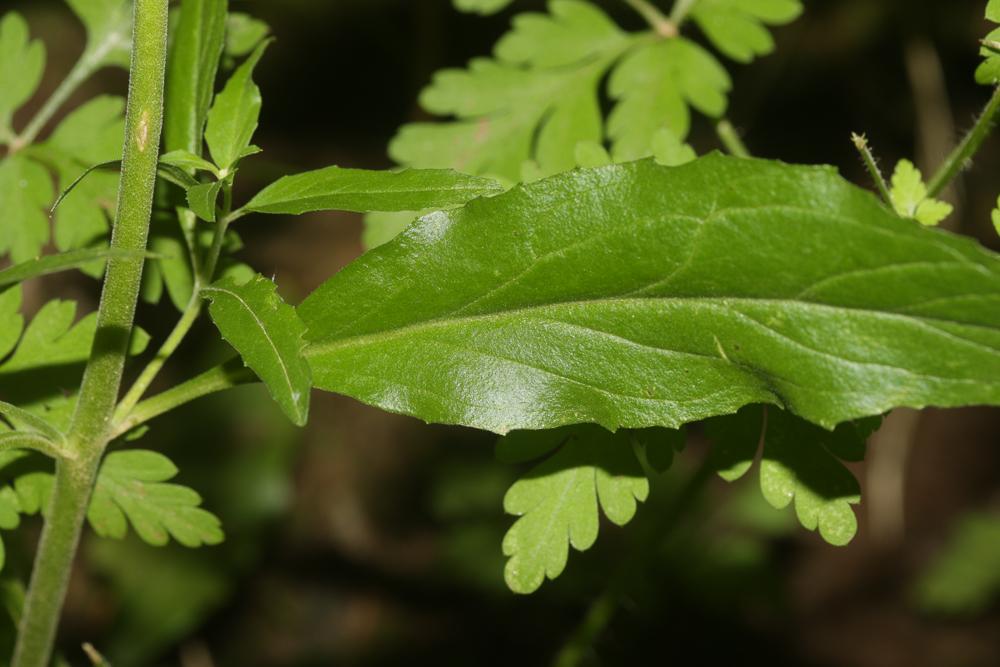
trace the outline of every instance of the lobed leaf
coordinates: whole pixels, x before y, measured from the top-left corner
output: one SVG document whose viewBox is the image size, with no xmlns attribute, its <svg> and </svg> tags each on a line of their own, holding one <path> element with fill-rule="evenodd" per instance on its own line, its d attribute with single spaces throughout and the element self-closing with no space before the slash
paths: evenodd
<svg viewBox="0 0 1000 667">
<path fill-rule="evenodd" d="M 210 315 L 223 336 L 240 354 L 244 361 L 264 382 L 272 396 L 289 418 L 297 425 L 303 425 L 307 422 L 311 385 L 310 368 L 303 354 L 305 328 L 294 308 L 284 303 L 277 293 L 275 284 L 258 274 L 248 283 L 241 285 L 232 280 L 224 280 L 203 289 L 203 294 L 212 301 L 209 309 Z"/>
<path fill-rule="evenodd" d="M 88 521 L 99 537 L 124 538 L 129 522 L 143 541 L 155 546 L 164 546 L 171 537 L 186 547 L 221 544 L 223 535 L 218 518 L 200 507 L 202 498 L 195 491 L 180 485 L 165 483 L 176 475 L 177 469 L 171 461 L 161 454 L 143 450 L 129 450 L 109 453 L 102 464 L 87 515 Z"/>
<path fill-rule="evenodd" d="M 801 0 L 696 0 L 691 12 L 691 17 L 717 49 L 731 58 L 741 62 L 750 62 L 756 57 L 770 53 L 774 48 L 774 40 L 765 26 L 786 24 L 796 19 L 803 11 Z"/>
<path fill-rule="evenodd" d="M 130 63 L 132 16 L 132 0 L 67 0 L 67 3 L 85 26 L 87 34 L 87 45 L 81 60 L 91 61 L 95 66 L 106 65 L 120 66 L 127 69 Z"/>
<path fill-rule="evenodd" d="M 588 549 L 596 540 L 600 520 L 599 505 L 612 523 L 623 526 L 634 517 L 638 501 L 646 500 L 649 490 L 649 483 L 636 459 L 627 432 L 612 434 L 599 427 L 584 425 L 554 430 L 510 435 L 505 438 L 518 440 L 515 444 L 500 442 L 497 449 L 508 451 L 499 455 L 511 458 L 511 449 L 527 449 L 532 457 L 559 448 L 552 456 L 534 468 L 512 486 L 504 497 L 504 510 L 520 517 L 509 530 L 503 539 L 503 553 L 509 557 L 504 573 L 508 586 L 516 593 L 531 593 L 547 578 L 554 579 L 564 570 L 568 557 L 569 546 L 581 551 Z"/>
<path fill-rule="evenodd" d="M 0 256 L 8 252 L 15 263 L 38 257 L 49 238 L 49 221 L 43 209 L 53 200 L 54 192 L 50 177 L 43 167 L 19 153 L 0 160 L 0 199 L 3 203 L 4 222 L 0 227 Z"/>
<path fill-rule="evenodd" d="M 345 169 L 336 166 L 281 178 L 260 192 L 244 206 L 244 210 L 253 212 L 296 215 L 314 211 L 335 210 L 361 212 L 382 211 L 409 211 L 423 209 L 455 207 L 478 197 L 496 194 L 502 190 L 499 184 L 488 179 L 461 174 L 450 170 L 405 170 L 397 172 Z"/>
<path fill-rule="evenodd" d="M 927 191 L 921 172 L 909 160 L 900 160 L 897 164 L 892 177 L 890 195 L 893 206 L 900 216 L 912 218 L 927 226 L 933 226 L 938 224 L 952 213 L 953 207 L 947 203 L 927 196 Z"/>
<path fill-rule="evenodd" d="M 0 97 L 0 143 L 6 143 L 13 133 L 11 122 L 13 114 L 33 96 L 39 85 L 44 71 L 46 54 L 44 45 L 39 40 L 31 41 L 27 22 L 18 12 L 8 11 L 0 19 L 0 91 L 4 91 Z"/>
<path fill-rule="evenodd" d="M 309 296 L 298 309 L 307 327 L 308 355 L 316 386 L 432 422 L 456 423 L 499 432 L 593 422 L 611 429 L 678 425 L 736 411 L 749 403 L 773 403 L 823 427 L 901 407 L 1000 404 L 1000 260 L 972 241 L 903 221 L 828 168 L 800 167 L 713 155 L 677 168 L 660 167 L 650 161 L 572 172 L 422 218 L 393 241 L 364 255 Z"/>
</svg>

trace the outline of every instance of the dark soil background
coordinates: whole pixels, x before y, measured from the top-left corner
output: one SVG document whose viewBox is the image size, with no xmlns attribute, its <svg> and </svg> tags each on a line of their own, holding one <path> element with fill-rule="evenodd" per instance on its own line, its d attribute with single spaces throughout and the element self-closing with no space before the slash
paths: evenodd
<svg viewBox="0 0 1000 667">
<path fill-rule="evenodd" d="M 858 509 L 861 531 L 851 546 L 835 548 L 789 523 L 789 514 L 760 509 L 753 478 L 733 486 L 714 480 L 681 521 L 662 534 L 655 519 L 704 449 L 695 441 L 663 485 L 667 492 L 641 508 L 635 525 L 622 530 L 605 524 L 598 545 L 587 554 L 572 553 L 566 575 L 531 597 L 515 597 L 503 588 L 500 539 L 511 518 L 502 516 L 501 495 L 517 471 L 493 462 L 491 436 L 385 414 L 341 397 L 316 393 L 311 423 L 303 433 L 291 430 L 256 388 L 199 403 L 155 424 L 143 444 L 167 452 L 226 522 L 227 545 L 194 553 L 88 541 L 73 581 L 62 646 L 72 665 L 86 664 L 78 646 L 88 640 L 107 652 L 115 667 L 150 665 L 274 667 L 333 665 L 549 665 L 600 601 L 618 601 L 616 612 L 582 654 L 582 665 L 660 664 L 881 667 L 1000 666 L 1000 606 L 961 615 L 927 612 L 915 600 L 915 583 L 947 542 L 959 517 L 972 510 L 1000 513 L 1000 421 L 996 410 L 973 409 L 893 415 L 878 438 L 868 463 L 855 469 L 871 499 Z M 865 131 L 886 167 L 912 155 L 928 174 L 985 103 L 990 92 L 973 81 L 979 38 L 985 34 L 984 0 L 810 0 L 802 20 L 776 31 L 778 51 L 750 66 L 731 65 L 735 85 L 730 116 L 755 155 L 795 162 L 832 164 L 856 184 L 869 184 L 848 137 Z M 281 173 L 329 165 L 390 167 L 384 148 L 399 125 L 422 116 L 414 99 L 433 71 L 488 52 L 514 12 L 486 18 L 457 14 L 446 0 L 256 0 L 231 4 L 270 22 L 277 39 L 257 72 L 265 103 L 258 142 L 266 154 L 248 164 L 242 184 L 249 191 Z M 262 218 L 245 224 L 243 258 L 276 280 L 294 302 L 361 253 L 359 216 L 317 213 L 298 219 Z M 959 230 L 998 247 L 988 214 L 1000 189 L 1000 137 L 993 137 L 953 191 Z M 56 0 L 1 0 L 0 10 L 20 9 L 50 50 L 44 88 L 54 87 L 82 48 L 82 34 L 68 10 Z M 167 379 L 182 380 L 205 367 L 216 345 L 210 328 L 202 327 L 170 368 Z M 899 509 L 877 489 L 906 450 L 904 521 L 891 519 Z M 94 307 L 96 282 L 44 281 L 33 296 L 36 303 L 58 290 Z M 124 73 L 107 70 L 75 97 L 126 90 Z M 176 315 L 167 303 L 140 314 L 154 336 L 168 332 Z M 718 147 L 711 128 L 701 121 L 691 141 L 702 152 Z M 622 2 L 603 3 L 625 27 L 642 27 Z M 24 570 L 32 536 L 27 535 L 20 559 Z M 543 4 L 517 0 L 517 11 Z"/>
</svg>

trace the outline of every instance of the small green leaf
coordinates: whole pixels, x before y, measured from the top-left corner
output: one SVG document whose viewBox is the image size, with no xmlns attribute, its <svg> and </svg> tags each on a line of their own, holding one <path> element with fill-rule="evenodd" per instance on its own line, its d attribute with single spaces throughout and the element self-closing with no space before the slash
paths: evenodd
<svg viewBox="0 0 1000 667">
<path fill-rule="evenodd" d="M 196 156 L 201 154 L 203 132 L 212 100 L 216 78 L 225 40 L 227 20 L 227 0 L 182 0 L 170 50 L 166 82 L 166 108 L 163 130 L 166 151 L 184 150 Z"/>
<path fill-rule="evenodd" d="M 507 7 L 514 0 L 453 0 L 453 4 L 457 10 L 470 13 L 475 13 L 483 15 L 487 15 L 496 13 Z"/>
<path fill-rule="evenodd" d="M 770 53 L 774 48 L 774 40 L 765 26 L 786 24 L 797 18 L 803 10 L 800 0 L 696 0 L 690 15 L 716 48 L 731 58 L 740 62 L 750 62 L 756 57 Z"/>
<path fill-rule="evenodd" d="M 164 546 L 171 537 L 186 547 L 219 544 L 224 539 L 218 518 L 201 508 L 201 498 L 195 491 L 180 485 L 165 483 L 177 474 L 177 470 L 171 461 L 161 454 L 144 450 L 128 450 L 110 453 L 102 464 L 87 515 L 89 524 L 99 536 L 120 539 L 127 533 L 127 519 L 141 539 L 154 546 Z"/>
<path fill-rule="evenodd" d="M 243 209 L 252 212 L 298 215 L 309 211 L 336 210 L 361 212 L 382 211 L 409 211 L 423 209 L 455 207 L 478 197 L 496 194 L 502 191 L 502 187 L 493 180 L 461 174 L 450 170 L 406 170 L 397 172 L 350 169 L 330 167 L 324 169 L 283 177 L 257 194 Z"/>
<path fill-rule="evenodd" d="M 294 423 L 301 426 L 307 422 L 311 384 L 311 372 L 303 354 L 305 329 L 294 308 L 284 303 L 278 294 L 274 283 L 259 275 L 246 284 L 240 285 L 231 280 L 225 280 L 203 289 L 204 295 L 211 300 L 209 311 L 221 334 L 240 354 L 248 366 L 263 380 L 272 396 Z"/>
<path fill-rule="evenodd" d="M 44 70 L 46 55 L 44 45 L 39 41 L 30 41 L 28 24 L 20 14 L 9 10 L 0 20 L 0 91 L 4 91 L 0 95 L 0 144 L 6 143 L 10 139 L 13 132 L 11 121 L 14 112 L 32 97 L 41 81 Z"/>
<path fill-rule="evenodd" d="M 976 82 L 985 85 L 996 85 L 1000 80 L 1000 53 L 993 49 L 983 46 L 979 53 L 984 59 L 977 69 L 975 74 Z M 1000 23 L 1000 0 L 989 0 L 985 13 L 986 20 L 996 24 Z M 994 42 L 1000 41 L 1000 26 L 991 31 L 983 41 Z"/>
<path fill-rule="evenodd" d="M 113 65 L 128 68 L 130 62 L 131 42 L 132 0 L 66 0 L 84 25 L 87 33 L 87 45 L 81 60 L 93 61 L 94 65 Z"/>
<path fill-rule="evenodd" d="M 778 510 L 794 502 L 796 515 L 803 526 L 810 530 L 818 530 L 825 541 L 838 546 L 849 543 L 857 531 L 857 520 L 850 506 L 860 502 L 861 490 L 858 481 L 840 460 L 859 461 L 864 457 L 866 439 L 871 432 L 864 424 L 844 423 L 832 432 L 810 424 L 784 411 L 769 410 L 761 466 L 761 490 L 766 500 Z"/>
<path fill-rule="evenodd" d="M 174 150 L 163 155 L 159 158 L 161 163 L 192 171 L 206 171 L 218 178 L 219 172 L 218 168 L 210 162 L 186 150 Z"/>
<path fill-rule="evenodd" d="M 997 206 L 991 213 L 991 219 L 995 229 L 998 235 L 1000 235 L 1000 199 L 998 197 Z"/>
<path fill-rule="evenodd" d="M 187 190 L 187 201 L 190 208 L 199 218 L 208 222 L 215 222 L 216 218 L 216 212 L 217 200 L 223 184 L 222 181 L 214 181 L 209 183 L 201 184 L 192 187 Z"/>
<path fill-rule="evenodd" d="M 37 257 L 50 236 L 49 223 L 45 210 L 55 195 L 50 176 L 40 165 L 21 154 L 15 154 L 0 161 L 0 200 L 3 204 L 3 223 L 0 227 L 0 256 L 9 251 L 13 262 L 21 262 Z"/>
<path fill-rule="evenodd" d="M 262 42 L 266 39 L 270 32 L 269 26 L 264 22 L 241 12 L 230 12 L 227 17 L 225 48 L 226 54 L 231 57 L 243 57 L 250 53 Z"/>
<path fill-rule="evenodd" d="M 257 126 L 262 103 L 259 89 L 252 79 L 254 69 L 262 57 L 268 42 L 262 42 L 230 78 L 222 92 L 217 95 L 208 116 L 205 137 L 213 160 L 223 172 L 228 172 L 235 164 L 249 147 Z"/>
<path fill-rule="evenodd" d="M 926 226 L 935 226 L 950 215 L 953 209 L 951 205 L 935 199 L 927 197 L 927 190 L 921 173 L 909 160 L 900 160 L 897 164 L 892 177 L 890 194 L 893 206 L 897 213 L 901 216 L 914 219 Z"/>
<path fill-rule="evenodd" d="M 596 541 L 599 525 L 599 504 L 610 521 L 620 526 L 629 522 L 635 515 L 637 504 L 648 496 L 649 483 L 633 453 L 628 433 L 612 434 L 596 426 L 580 426 L 569 429 L 561 429 L 539 437 L 548 449 L 560 447 L 551 457 L 534 468 L 511 487 L 504 498 L 504 511 L 520 517 L 503 538 L 503 553 L 509 557 L 504 574 L 508 586 L 516 593 L 531 593 L 541 585 L 546 577 L 553 579 L 561 574 L 567 562 L 569 546 L 581 551 L 588 549 Z M 544 448 L 533 442 L 536 451 Z"/>
</svg>

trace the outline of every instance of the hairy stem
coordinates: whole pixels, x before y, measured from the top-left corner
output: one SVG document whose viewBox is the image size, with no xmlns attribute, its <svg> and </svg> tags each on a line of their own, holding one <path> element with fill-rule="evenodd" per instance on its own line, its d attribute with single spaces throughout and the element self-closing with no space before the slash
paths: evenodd
<svg viewBox="0 0 1000 667">
<path fill-rule="evenodd" d="M 941 193 L 976 153 L 993 129 L 998 111 L 1000 111 L 1000 86 L 998 86 L 981 114 L 972 128 L 955 148 L 928 183 L 928 196 L 934 197 Z"/>
<path fill-rule="evenodd" d="M 656 7 L 646 0 L 625 0 L 625 2 L 644 18 L 657 34 L 665 38 L 677 37 L 678 33 L 678 24 L 666 16 Z"/>
<path fill-rule="evenodd" d="M 46 519 L 34 566 L 12 667 L 47 667 L 70 572 L 100 461 L 108 440 L 109 430 L 118 395 L 139 292 L 151 212 L 163 111 L 163 96 L 167 43 L 168 0 L 134 0 L 133 45 L 126 124 L 125 144 L 116 220 L 110 244 L 115 251 L 136 251 L 141 254 L 112 257 L 109 261 L 97 321 L 97 329 L 68 437 L 69 455 L 57 461 L 55 487 L 46 512 Z"/>
<path fill-rule="evenodd" d="M 884 202 L 891 207 L 893 206 L 889 189 L 887 184 L 878 166 L 874 155 L 870 148 L 866 136 L 862 134 L 853 133 L 851 139 L 861 158 L 864 165 Z"/>
<path fill-rule="evenodd" d="M 180 406 L 207 395 L 258 381 L 253 372 L 243 366 L 239 359 L 235 358 L 225 363 L 137 404 L 113 429 L 111 437 L 116 438 L 145 423 Z"/>
</svg>

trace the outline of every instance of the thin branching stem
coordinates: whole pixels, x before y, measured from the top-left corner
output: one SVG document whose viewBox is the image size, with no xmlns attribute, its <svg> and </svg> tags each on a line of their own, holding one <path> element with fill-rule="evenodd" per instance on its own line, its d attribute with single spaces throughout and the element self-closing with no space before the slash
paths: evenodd
<svg viewBox="0 0 1000 667">
<path fill-rule="evenodd" d="M 725 149 L 733 156 L 743 158 L 750 158 L 752 155 L 742 139 L 739 133 L 728 119 L 722 118 L 716 125 L 716 131 L 719 138 Z"/>
<path fill-rule="evenodd" d="M 56 461 L 54 485 L 24 607 L 12 667 L 48 667 L 60 614 L 88 505 L 108 436 L 121 383 L 138 297 L 151 214 L 162 123 L 167 40 L 168 0 L 135 0 L 133 18 L 133 47 L 126 119 L 123 163 L 117 210 L 111 245 L 114 250 L 139 253 L 109 259 L 97 321 L 97 329 L 66 444 L 72 454 Z"/>
<path fill-rule="evenodd" d="M 993 129 L 1000 106 L 1000 85 L 994 91 L 991 98 L 971 129 L 939 168 L 929 182 L 927 188 L 929 197 L 935 197 L 941 193 L 974 156 Z"/>
<path fill-rule="evenodd" d="M 875 157 L 870 147 L 866 136 L 862 134 L 853 133 L 851 139 L 861 158 L 863 163 L 879 193 L 884 202 L 892 207 L 891 195 L 887 184 L 879 168 Z"/>
<path fill-rule="evenodd" d="M 642 16 L 658 35 L 665 38 L 669 38 L 677 36 L 678 32 L 678 24 L 659 10 L 656 6 L 646 0 L 625 0 L 626 3 Z"/>
</svg>

